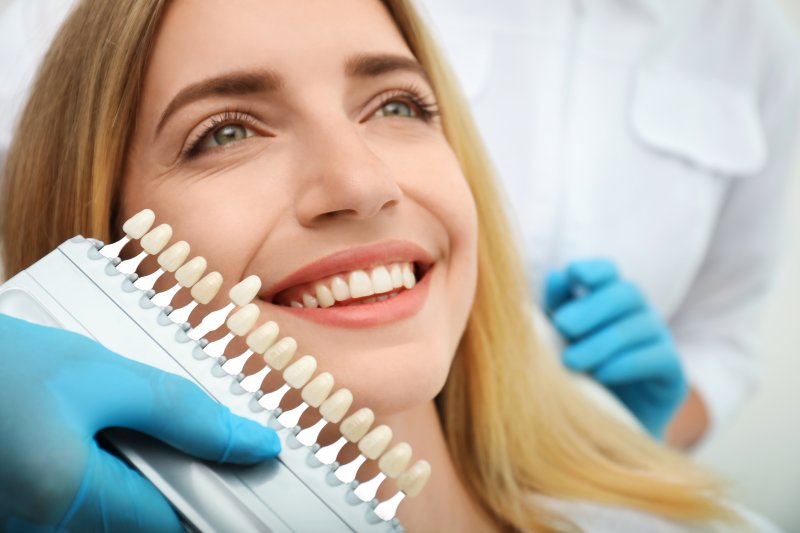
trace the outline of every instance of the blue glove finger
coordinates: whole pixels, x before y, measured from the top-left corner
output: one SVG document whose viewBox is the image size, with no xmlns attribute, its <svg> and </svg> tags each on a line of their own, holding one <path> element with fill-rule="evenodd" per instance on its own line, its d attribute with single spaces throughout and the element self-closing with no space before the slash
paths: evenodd
<svg viewBox="0 0 800 533">
<path fill-rule="evenodd" d="M 63 409 L 70 409 L 76 418 L 82 418 L 88 438 L 101 429 L 108 427 L 124 427 L 134 429 L 155 437 L 184 452 L 203 459 L 232 463 L 255 462 L 273 457 L 280 452 L 280 441 L 274 430 L 252 421 L 233 415 L 228 408 L 216 402 L 195 385 L 184 378 L 145 365 L 118 355 L 87 338 L 70 332 L 57 330 L 52 334 L 70 354 L 74 354 L 68 365 L 47 380 L 48 386 L 66 399 Z"/>
<path fill-rule="evenodd" d="M 595 290 L 605 286 L 619 279 L 619 273 L 615 263 L 606 259 L 588 259 L 571 262 L 568 266 L 566 272 L 573 286 L 581 286 L 591 290 Z"/>
<path fill-rule="evenodd" d="M 167 531 L 179 532 L 184 531 L 175 513 L 163 495 L 148 481 L 118 458 L 99 448 L 96 444 L 92 443 L 87 464 L 85 477 L 75 499 L 56 530 L 111 531 Z"/>
<path fill-rule="evenodd" d="M 662 341 L 629 351 L 601 366 L 594 373 L 595 378 L 606 385 L 610 390 L 636 417 L 653 437 L 663 439 L 664 431 L 674 414 L 683 402 L 688 392 L 688 385 L 677 355 L 671 342 Z"/>
<path fill-rule="evenodd" d="M 599 366 L 593 373 L 594 378 L 608 386 L 622 385 L 645 381 L 658 380 L 665 382 L 679 381 L 683 380 L 683 371 L 679 360 L 671 344 L 667 342 L 657 342 L 624 353 Z"/>
<path fill-rule="evenodd" d="M 545 281 L 544 299 L 545 309 L 548 313 L 552 313 L 562 305 L 573 297 L 572 289 L 572 285 L 566 273 L 562 271 L 552 271 L 547 274 Z"/>
<path fill-rule="evenodd" d="M 646 304 L 639 290 L 631 283 L 624 281 L 617 281 L 583 297 L 565 304 L 553 314 L 553 322 L 561 333 L 571 340 L 577 339 L 629 314 L 643 309 Z"/>
<path fill-rule="evenodd" d="M 563 359 L 566 366 L 575 371 L 589 371 L 625 350 L 650 341 L 654 341 L 664 334 L 664 327 L 662 321 L 650 312 L 642 311 L 622 319 L 575 343 L 566 348 L 563 355 Z"/>
</svg>

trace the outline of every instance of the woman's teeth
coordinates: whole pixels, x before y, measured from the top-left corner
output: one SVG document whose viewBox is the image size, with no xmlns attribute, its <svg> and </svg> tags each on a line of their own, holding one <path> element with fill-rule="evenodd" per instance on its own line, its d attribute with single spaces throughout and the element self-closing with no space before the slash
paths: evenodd
<svg viewBox="0 0 800 533">
<path fill-rule="evenodd" d="M 385 300 L 397 295 L 403 290 L 413 288 L 416 283 L 413 263 L 407 262 L 379 266 L 366 270 L 356 270 L 312 283 L 298 292 L 288 304 L 293 308 L 325 308 L 333 306 L 340 302 L 345 302 L 339 305 L 352 305 L 377 302 Z"/>
</svg>

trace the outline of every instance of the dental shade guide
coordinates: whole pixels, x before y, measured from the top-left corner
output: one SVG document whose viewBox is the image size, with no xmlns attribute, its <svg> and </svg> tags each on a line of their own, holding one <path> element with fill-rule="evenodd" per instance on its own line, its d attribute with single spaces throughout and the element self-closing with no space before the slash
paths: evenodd
<svg viewBox="0 0 800 533">
<path fill-rule="evenodd" d="M 261 287 L 261 281 L 258 276 L 252 275 L 238 283 L 230 289 L 229 294 L 230 303 L 219 309 L 206 315 L 198 326 L 190 331 L 188 335 L 191 339 L 197 340 L 203 337 L 222 326 L 228 316 L 236 306 L 245 306 L 254 299 Z"/>
<path fill-rule="evenodd" d="M 184 241 L 180 241 L 175 243 L 159 254 L 157 260 L 159 267 L 157 270 L 147 276 L 141 277 L 134 283 L 134 286 L 144 291 L 152 289 L 159 278 L 166 272 L 175 272 L 186 260 L 190 250 L 189 244 Z"/>
<path fill-rule="evenodd" d="M 110 245 L 100 246 L 100 254 L 110 259 L 119 259 L 119 255 L 122 249 L 126 245 L 133 239 L 141 239 L 145 233 L 149 231 L 155 220 L 155 215 L 153 211 L 149 209 L 144 209 L 126 221 L 123 225 L 123 231 L 126 235 L 116 242 Z"/>
<path fill-rule="evenodd" d="M 256 327 L 260 308 L 251 302 L 261 288 L 261 280 L 252 275 L 229 290 L 230 304 L 216 311 L 216 327 L 205 319 L 193 328 L 189 317 L 197 306 L 210 304 L 224 284 L 218 272 L 205 273 L 208 263 L 200 256 L 186 262 L 190 246 L 182 240 L 166 248 L 173 231 L 166 223 L 151 229 L 156 217 L 145 209 L 124 224 L 125 237 L 111 245 L 76 236 L 0 287 L 0 312 L 87 335 L 119 354 L 191 380 L 234 413 L 275 428 L 283 447 L 278 459 L 244 469 L 198 461 L 160 443 L 137 434 L 114 429 L 105 432 L 112 444 L 168 498 L 192 530 L 204 531 L 336 531 L 399 532 L 403 528 L 393 516 L 398 502 L 415 491 L 422 473 L 415 474 L 403 483 L 398 476 L 399 495 L 379 504 L 373 499 L 384 473 L 360 485 L 353 481 L 363 462 L 376 460 L 382 472 L 405 469 L 411 450 L 404 442 L 383 453 L 391 439 L 391 429 L 381 425 L 369 431 L 375 416 L 365 407 L 344 419 L 354 400 L 347 388 L 333 391 L 334 376 L 317 370 L 316 358 L 307 354 L 292 361 L 299 347 L 292 337 L 279 338 L 278 324 L 268 321 Z M 317 443 L 323 426 L 339 423 L 340 440 L 323 448 Z M 158 254 L 159 270 L 141 278 L 135 272 L 144 256 Z M 260 389 L 269 370 L 282 371 L 283 386 L 265 394 Z M 135 238 L 145 252 L 131 260 L 120 262 L 117 253 Z M 361 454 L 343 467 L 335 460 L 346 443 L 356 444 Z M 235 337 L 244 337 L 248 350 L 227 360 L 224 352 Z M 152 290 L 156 279 L 170 271 L 177 283 L 159 294 Z M 180 289 L 190 289 L 192 302 L 174 311 L 169 305 Z M 290 389 L 298 389 L 303 402 L 282 412 L 281 403 Z M 243 375 L 247 362 L 257 353 L 265 362 L 263 369 Z M 301 416 L 313 409 L 319 413 L 318 421 L 301 428 Z M 225 324 L 226 334 L 210 344 L 203 336 Z M 393 518 L 381 520 L 374 508 Z"/>
<path fill-rule="evenodd" d="M 190 288 L 200 280 L 207 267 L 207 261 L 202 257 L 199 256 L 192 259 L 181 266 L 174 273 L 176 283 L 169 289 L 155 295 L 151 300 L 153 304 L 165 308 L 171 305 L 172 300 L 179 290 L 183 288 Z"/>
<path fill-rule="evenodd" d="M 143 251 L 133 258 L 123 261 L 116 266 L 117 270 L 124 274 L 131 274 L 135 273 L 142 261 L 149 255 L 155 255 L 160 253 L 172 237 L 172 228 L 167 224 L 162 224 L 147 232 L 139 241 Z"/>
<path fill-rule="evenodd" d="M 378 463 L 380 471 L 376 476 L 369 480 L 359 484 L 354 490 L 355 495 L 365 502 L 369 502 L 375 499 L 378 489 L 385 479 L 390 478 L 395 479 L 406 469 L 411 459 L 412 453 L 411 447 L 408 443 L 400 442 L 381 455 Z"/>
</svg>

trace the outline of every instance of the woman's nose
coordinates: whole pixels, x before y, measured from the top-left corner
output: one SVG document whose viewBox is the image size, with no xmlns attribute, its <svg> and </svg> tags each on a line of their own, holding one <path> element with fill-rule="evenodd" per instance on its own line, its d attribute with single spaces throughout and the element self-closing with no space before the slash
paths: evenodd
<svg viewBox="0 0 800 533">
<path fill-rule="evenodd" d="M 326 134 L 318 131 L 309 135 L 303 144 L 305 152 L 301 157 L 299 166 L 302 177 L 295 207 L 297 219 L 302 225 L 310 227 L 332 218 L 369 219 L 397 204 L 403 194 L 390 168 L 372 149 L 357 129 L 351 123 L 345 128 L 338 128 L 335 132 Z"/>
</svg>

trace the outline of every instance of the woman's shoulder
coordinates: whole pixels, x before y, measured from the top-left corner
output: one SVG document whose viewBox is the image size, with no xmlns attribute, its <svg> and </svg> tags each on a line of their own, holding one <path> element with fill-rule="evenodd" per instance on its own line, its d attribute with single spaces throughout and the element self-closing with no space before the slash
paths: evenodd
<svg viewBox="0 0 800 533">
<path fill-rule="evenodd" d="M 737 505 L 731 507 L 742 516 L 742 524 L 738 526 L 720 523 L 692 523 L 672 520 L 637 509 L 577 500 L 565 500 L 536 495 L 537 502 L 568 520 L 587 533 L 622 533 L 647 531 L 653 533 L 781 533 L 781 530 L 759 515 Z"/>
</svg>

